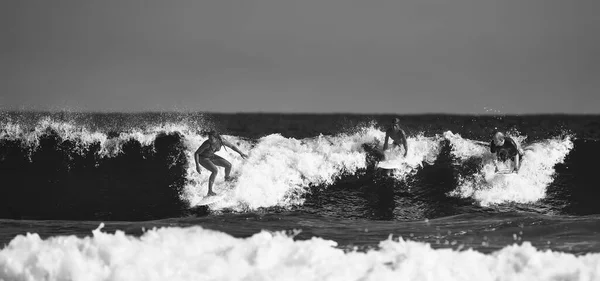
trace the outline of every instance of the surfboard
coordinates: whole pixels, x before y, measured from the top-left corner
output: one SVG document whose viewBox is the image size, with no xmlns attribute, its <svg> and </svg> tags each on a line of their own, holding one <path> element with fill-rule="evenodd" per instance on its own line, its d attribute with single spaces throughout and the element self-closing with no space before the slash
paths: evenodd
<svg viewBox="0 0 600 281">
<path fill-rule="evenodd" d="M 494 173 L 488 174 L 485 177 L 485 181 L 489 183 L 504 181 L 510 180 L 511 178 L 518 177 L 518 173 L 513 172 L 512 170 L 506 169 L 504 170 L 498 170 L 500 171 Z"/>
<path fill-rule="evenodd" d="M 225 181 L 217 183 L 214 183 L 216 187 L 218 183 L 218 188 L 216 188 L 220 191 L 215 190 L 216 195 L 210 196 L 206 196 L 197 203 L 197 205 L 209 205 L 220 201 L 231 195 L 232 191 L 236 185 L 238 179 L 237 175 L 234 175 L 230 181 Z"/>
<path fill-rule="evenodd" d="M 384 169 L 397 169 L 401 167 L 401 164 L 400 166 L 397 160 L 395 161 L 384 161 L 380 162 L 377 164 L 377 168 Z"/>
<path fill-rule="evenodd" d="M 480 145 L 489 147 L 490 146 L 490 142 L 485 142 L 481 141 L 473 140 L 473 143 Z"/>
<path fill-rule="evenodd" d="M 207 205 L 215 203 L 222 200 L 226 197 L 224 193 L 221 193 L 216 195 L 204 197 L 203 199 L 199 201 L 197 205 Z"/>
<path fill-rule="evenodd" d="M 511 170 L 499 170 L 499 171 L 495 173 L 497 174 L 511 174 L 515 173 Z"/>
<path fill-rule="evenodd" d="M 385 151 L 379 148 L 374 148 L 380 155 L 380 161 L 376 163 L 376 168 L 387 170 L 396 169 L 400 169 L 406 166 L 406 160 L 404 156 L 404 152 L 403 148 L 393 147 Z"/>
</svg>

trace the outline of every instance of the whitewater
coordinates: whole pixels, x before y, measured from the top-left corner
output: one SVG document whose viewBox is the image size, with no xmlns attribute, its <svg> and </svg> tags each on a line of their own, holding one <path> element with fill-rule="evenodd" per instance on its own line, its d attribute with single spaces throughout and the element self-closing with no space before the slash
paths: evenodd
<svg viewBox="0 0 600 281">
<path fill-rule="evenodd" d="M 83 238 L 68 236 L 53 237 L 43 241 L 36 233 L 17 237 L 0 252 L 0 280 L 7 280 L 480 280 L 597 280 L 600 276 L 600 253 L 581 256 L 550 251 L 539 251 L 526 242 L 520 245 L 512 245 L 487 255 L 472 250 L 432 249 L 428 244 L 392 237 L 379 243 L 379 249 L 362 252 L 336 249 L 336 242 L 315 237 L 309 240 L 297 241 L 290 234 L 262 231 L 247 238 L 235 238 L 225 233 L 204 229 L 200 227 L 151 229 L 138 238 L 127 235 L 121 231 L 111 234 L 101 232 L 102 224 L 90 236 Z"/>
</svg>

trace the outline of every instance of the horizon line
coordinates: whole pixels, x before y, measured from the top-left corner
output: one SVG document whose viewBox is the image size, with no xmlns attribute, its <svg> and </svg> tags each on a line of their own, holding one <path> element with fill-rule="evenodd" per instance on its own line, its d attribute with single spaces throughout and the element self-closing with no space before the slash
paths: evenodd
<svg viewBox="0 0 600 281">
<path fill-rule="evenodd" d="M 0 114 L 5 113 L 32 113 L 63 114 L 67 113 L 99 114 L 172 114 L 217 114 L 226 115 L 249 114 L 258 114 L 297 115 L 362 115 L 367 116 L 371 115 L 380 116 L 392 115 L 403 116 L 421 116 L 430 115 L 461 116 L 600 116 L 600 113 L 568 113 L 564 112 L 546 113 L 462 113 L 440 112 L 407 113 L 387 112 L 370 113 L 362 112 L 289 112 L 267 111 L 240 111 L 236 112 L 214 111 L 201 111 L 179 110 L 147 110 L 125 111 L 88 111 L 66 110 L 44 110 L 36 109 L 30 110 L 8 109 L 0 109 Z"/>
</svg>

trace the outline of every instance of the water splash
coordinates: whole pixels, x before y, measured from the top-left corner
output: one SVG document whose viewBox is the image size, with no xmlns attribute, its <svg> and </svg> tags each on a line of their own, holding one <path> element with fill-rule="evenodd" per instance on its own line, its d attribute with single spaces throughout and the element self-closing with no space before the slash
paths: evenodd
<svg viewBox="0 0 600 281">
<path fill-rule="evenodd" d="M 444 135 L 451 141 L 453 148 L 452 152 L 458 160 L 459 165 L 470 159 L 476 159 L 480 161 L 481 165 L 479 170 L 473 174 L 460 175 L 459 185 L 450 195 L 464 198 L 471 197 L 475 199 L 483 206 L 510 202 L 523 203 L 532 203 L 545 198 L 546 189 L 553 180 L 554 171 L 554 165 L 563 162 L 566 156 L 573 147 L 573 143 L 570 136 L 540 141 L 526 146 L 520 169 L 518 174 L 498 175 L 495 172 L 494 158 L 488 147 L 482 146 L 481 142 L 464 139 L 458 135 L 448 132 Z M 526 137 L 513 136 L 519 142 Z"/>
</svg>

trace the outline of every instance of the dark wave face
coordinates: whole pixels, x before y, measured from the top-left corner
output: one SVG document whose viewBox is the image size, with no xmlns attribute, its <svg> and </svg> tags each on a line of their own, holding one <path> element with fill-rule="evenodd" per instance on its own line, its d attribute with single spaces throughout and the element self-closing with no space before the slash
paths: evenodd
<svg viewBox="0 0 600 281">
<path fill-rule="evenodd" d="M 380 152 L 386 124 L 390 116 L 324 115 L 212 114 L 135 114 L 25 113 L 11 112 L 2 114 L 0 133 L 0 218 L 88 220 L 146 220 L 193 215 L 205 215 L 215 212 L 250 212 L 292 210 L 340 218 L 364 218 L 378 220 L 410 220 L 442 217 L 459 214 L 525 211 L 546 214 L 580 215 L 599 214 L 596 164 L 600 158 L 600 118 L 596 116 L 512 116 L 505 117 L 441 116 L 430 115 L 401 117 L 408 135 L 409 153 L 405 159 L 398 151 Z M 192 154 L 206 138 L 201 132 L 214 128 L 251 156 L 247 161 L 231 150 L 222 150 L 217 153 L 232 162 L 236 183 L 224 184 L 221 171 L 215 184 L 216 190 L 228 194 L 227 199 L 209 207 L 197 205 L 207 191 L 208 172 L 197 174 Z M 499 127 L 528 147 L 519 176 L 511 179 L 490 178 L 490 150 L 483 145 Z M 394 169 L 376 168 L 382 158 L 394 165 Z"/>
<path fill-rule="evenodd" d="M 600 197 L 598 161 L 600 161 L 600 141 L 596 140 L 574 140 L 574 147 L 567 156 L 564 162 L 556 165 L 556 174 L 553 182 L 549 186 L 547 192 L 547 198 L 542 202 L 552 206 L 567 214 L 580 215 L 588 215 L 600 213 L 600 204 L 597 202 Z"/>
<path fill-rule="evenodd" d="M 21 140 L 1 140 L 1 149 L 0 174 L 4 183 L 0 192 L 2 217 L 19 217 L 45 219 L 66 219 L 75 220 L 108 218 L 117 220 L 134 218 L 139 219 L 149 219 L 158 217 L 179 216 L 186 206 L 178 196 L 186 181 L 185 170 L 188 164 L 183 153 L 185 149 L 181 133 L 159 133 L 149 146 L 132 139 L 122 143 L 121 153 L 112 157 L 101 157 L 100 142 L 92 142 L 79 149 L 76 142 L 62 138 L 56 131 L 50 130 L 39 136 L 36 147 L 31 147 Z"/>
</svg>

